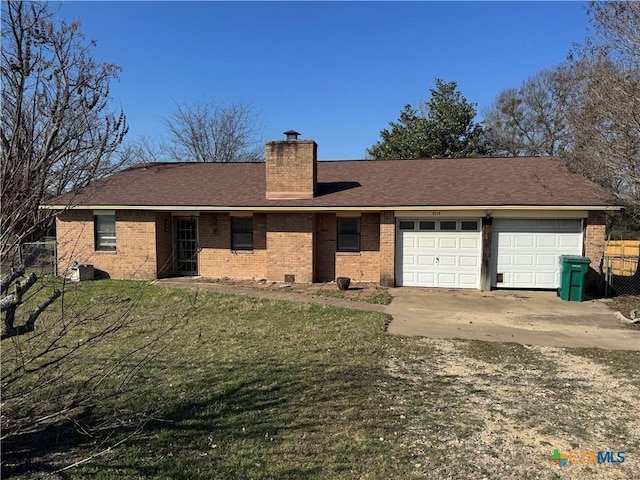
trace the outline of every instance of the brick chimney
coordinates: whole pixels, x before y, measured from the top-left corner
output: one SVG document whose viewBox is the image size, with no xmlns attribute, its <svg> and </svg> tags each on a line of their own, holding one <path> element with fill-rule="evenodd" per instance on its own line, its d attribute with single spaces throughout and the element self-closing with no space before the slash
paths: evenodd
<svg viewBox="0 0 640 480">
<path fill-rule="evenodd" d="M 300 199 L 313 198 L 317 188 L 317 144 L 311 140 L 298 140 L 299 133 L 293 130 L 285 131 L 286 139 L 277 141 L 267 141 L 266 146 L 266 199 Z"/>
</svg>

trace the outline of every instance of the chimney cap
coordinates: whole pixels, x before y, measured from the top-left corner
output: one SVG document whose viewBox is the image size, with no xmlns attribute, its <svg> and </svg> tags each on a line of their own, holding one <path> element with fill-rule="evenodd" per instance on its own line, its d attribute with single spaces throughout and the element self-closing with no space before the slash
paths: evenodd
<svg viewBox="0 0 640 480">
<path fill-rule="evenodd" d="M 297 140 L 300 133 L 294 130 L 290 130 L 283 132 L 286 136 L 286 139 L 289 140 Z"/>
</svg>

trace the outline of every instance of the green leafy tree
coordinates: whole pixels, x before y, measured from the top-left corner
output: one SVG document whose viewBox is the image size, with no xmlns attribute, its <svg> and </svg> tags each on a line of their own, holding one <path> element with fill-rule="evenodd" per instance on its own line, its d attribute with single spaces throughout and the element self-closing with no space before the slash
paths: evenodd
<svg viewBox="0 0 640 480">
<path fill-rule="evenodd" d="M 456 82 L 446 82 L 440 79 L 435 79 L 435 88 L 430 88 L 431 98 L 426 102 L 421 102 L 417 109 L 408 104 L 404 108 L 397 122 L 390 122 L 390 129 L 385 129 L 380 132 L 381 140 L 367 150 L 368 155 L 375 159 L 450 158 L 475 156 L 486 153 L 482 140 L 483 128 L 481 124 L 474 121 L 476 114 L 476 105 L 470 102 L 458 91 Z"/>
</svg>

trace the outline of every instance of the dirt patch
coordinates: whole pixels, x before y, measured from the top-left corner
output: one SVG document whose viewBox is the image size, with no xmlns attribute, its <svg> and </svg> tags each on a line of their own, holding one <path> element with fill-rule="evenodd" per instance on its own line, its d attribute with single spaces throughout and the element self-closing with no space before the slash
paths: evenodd
<svg viewBox="0 0 640 480">
<path fill-rule="evenodd" d="M 403 354 L 389 358 L 386 369 L 397 381 L 392 395 L 397 413 L 406 423 L 408 434 L 402 439 L 413 455 L 415 473 L 431 479 L 459 478 L 472 479 L 552 479 L 605 479 L 640 478 L 640 416 L 638 408 L 640 390 L 630 378 L 637 377 L 638 369 L 621 376 L 611 367 L 588 358 L 589 350 L 576 356 L 565 349 L 514 344 L 422 338 L 418 339 L 401 339 Z M 563 453 L 576 452 L 625 451 L 625 462 L 620 464 L 573 462 L 562 467 L 548 460 L 556 448 Z M 635 362 L 640 362 L 640 353 L 629 352 Z"/>
</svg>

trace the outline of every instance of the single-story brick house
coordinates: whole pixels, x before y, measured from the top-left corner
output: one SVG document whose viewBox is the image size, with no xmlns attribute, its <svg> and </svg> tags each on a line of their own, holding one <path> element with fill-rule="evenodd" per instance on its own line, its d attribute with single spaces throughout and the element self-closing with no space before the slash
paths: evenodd
<svg viewBox="0 0 640 480">
<path fill-rule="evenodd" d="M 332 281 L 339 276 L 386 285 L 489 289 L 495 287 L 520 288 L 557 288 L 559 280 L 559 254 L 589 255 L 596 270 L 605 245 L 605 212 L 621 208 L 617 200 L 583 177 L 568 171 L 559 160 L 549 157 L 394 160 L 318 161 L 315 141 L 298 139 L 298 133 L 289 131 L 286 140 L 267 142 L 265 163 L 149 163 L 129 168 L 83 189 L 51 200 L 44 208 L 63 210 L 57 215 L 58 263 L 61 272 L 74 261 L 90 264 L 114 278 L 155 278 L 178 275 L 265 279 L 274 281 L 315 282 Z"/>
</svg>

